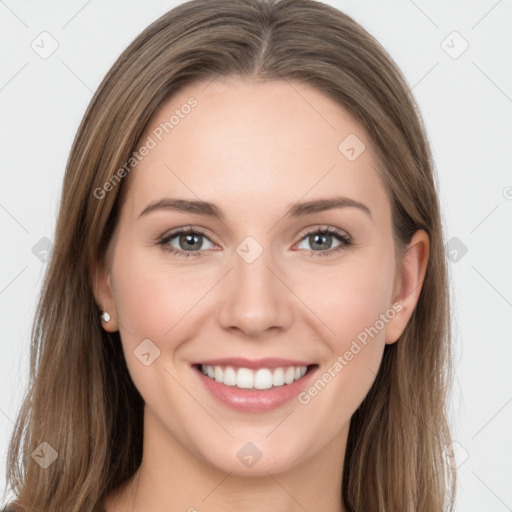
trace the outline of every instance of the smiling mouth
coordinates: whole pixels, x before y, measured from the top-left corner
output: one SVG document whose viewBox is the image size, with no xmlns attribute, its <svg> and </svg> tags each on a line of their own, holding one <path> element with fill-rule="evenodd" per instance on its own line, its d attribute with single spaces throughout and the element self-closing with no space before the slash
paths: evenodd
<svg viewBox="0 0 512 512">
<path fill-rule="evenodd" d="M 218 383 L 228 386 L 246 390 L 265 390 L 277 388 L 289 385 L 301 379 L 318 365 L 314 364 L 301 366 L 286 366 L 271 368 L 264 368 L 253 369 L 242 367 L 235 367 L 227 365 L 215 365 L 197 364 L 193 366 L 204 375 Z"/>
</svg>

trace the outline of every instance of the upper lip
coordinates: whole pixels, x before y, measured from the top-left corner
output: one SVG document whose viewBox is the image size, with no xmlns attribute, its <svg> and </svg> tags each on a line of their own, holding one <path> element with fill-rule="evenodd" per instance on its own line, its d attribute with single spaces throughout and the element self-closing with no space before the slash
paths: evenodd
<svg viewBox="0 0 512 512">
<path fill-rule="evenodd" d="M 305 361 L 277 358 L 248 359 L 244 358 L 223 358 L 219 359 L 215 359 L 200 361 L 191 364 L 194 366 L 196 365 L 215 366 L 230 366 L 240 368 L 256 369 L 263 368 L 274 368 L 294 366 L 295 367 L 309 366 L 315 363 Z"/>
</svg>

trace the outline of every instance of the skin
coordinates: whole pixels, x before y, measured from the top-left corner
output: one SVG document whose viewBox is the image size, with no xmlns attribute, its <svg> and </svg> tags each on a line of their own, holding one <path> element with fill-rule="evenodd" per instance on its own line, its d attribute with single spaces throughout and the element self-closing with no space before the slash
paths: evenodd
<svg viewBox="0 0 512 512">
<path fill-rule="evenodd" d="M 126 196 L 105 263 L 96 269 L 94 287 L 98 305 L 111 314 L 111 320 L 102 326 L 109 331 L 120 331 L 125 356 L 132 379 L 145 401 L 143 462 L 135 476 L 105 500 L 106 511 L 280 511 L 344 510 L 339 498 L 349 420 L 368 392 L 378 371 L 385 344 L 397 342 L 417 303 L 428 259 L 428 235 L 418 230 L 404 254 L 396 260 L 392 232 L 390 200 L 379 176 L 368 133 L 343 109 L 319 91 L 304 84 L 281 81 L 266 83 L 231 78 L 190 85 L 159 107 L 140 142 L 193 95 L 199 103 L 138 165 L 128 178 Z M 316 375 L 321 377 L 360 334 L 395 304 L 402 308 L 385 326 L 307 405 L 293 399 L 275 410 L 256 414 L 232 410 L 209 394 L 190 365 L 193 361 L 236 356 L 249 358 L 278 357 L 311 361 L 319 365 Z M 157 240 L 172 230 L 187 225 L 206 231 L 199 256 L 182 257 L 166 252 Z M 285 210 L 295 202 L 335 196 L 340 195 L 362 202 L 371 210 L 371 217 L 356 207 L 332 209 L 295 218 L 285 217 Z M 163 208 L 139 217 L 149 203 L 165 197 L 210 201 L 224 211 L 224 220 Z M 304 232 L 306 228 L 335 227 L 351 238 L 352 244 L 332 253 L 341 243 L 333 236 L 322 250 Z M 367 148 L 355 161 L 349 161 L 337 147 L 350 134 L 356 134 Z M 160 356 L 147 367 L 133 353 L 143 339 L 149 339 L 160 349 Z M 236 248 L 250 234 L 263 249 L 261 255 L 250 264 L 236 252 Z M 240 462 L 236 452 L 249 441 L 263 454 L 251 469 Z M 167 244 L 187 251 L 177 235 Z"/>
</svg>

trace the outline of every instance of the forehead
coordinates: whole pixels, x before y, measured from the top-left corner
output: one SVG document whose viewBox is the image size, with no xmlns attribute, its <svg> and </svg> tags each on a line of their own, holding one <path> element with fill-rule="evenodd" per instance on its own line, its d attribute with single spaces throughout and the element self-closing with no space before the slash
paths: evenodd
<svg viewBox="0 0 512 512">
<path fill-rule="evenodd" d="M 226 211 L 231 206 L 236 216 L 243 209 L 258 209 L 268 211 L 270 204 L 277 208 L 302 199 L 313 199 L 335 194 L 353 198 L 389 211 L 385 189 L 376 171 L 377 162 L 373 155 L 372 143 L 363 127 L 339 105 L 319 91 L 305 84 L 285 81 L 261 82 L 238 79 L 217 79 L 212 82 L 199 82 L 184 88 L 163 103 L 151 119 L 137 147 L 152 146 L 131 173 L 127 202 L 134 215 L 142 210 L 148 202 L 166 196 L 203 200 L 226 205 Z"/>
</svg>

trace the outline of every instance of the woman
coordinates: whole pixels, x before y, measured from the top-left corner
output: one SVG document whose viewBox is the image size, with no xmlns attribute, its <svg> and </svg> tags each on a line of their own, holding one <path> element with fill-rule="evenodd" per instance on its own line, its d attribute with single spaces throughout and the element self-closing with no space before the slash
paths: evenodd
<svg viewBox="0 0 512 512">
<path fill-rule="evenodd" d="M 455 474 L 443 458 L 451 440 L 446 418 L 447 389 L 450 379 L 450 321 L 443 242 L 432 160 L 421 118 L 401 73 L 382 47 L 350 17 L 327 5 L 309 0 L 192 1 L 176 7 L 148 27 L 121 55 L 96 92 L 78 132 L 67 165 L 55 241 L 33 331 L 31 384 L 10 445 L 8 479 L 16 497 L 9 510 L 100 511 L 226 510 L 439 511 L 453 508 Z"/>
</svg>

